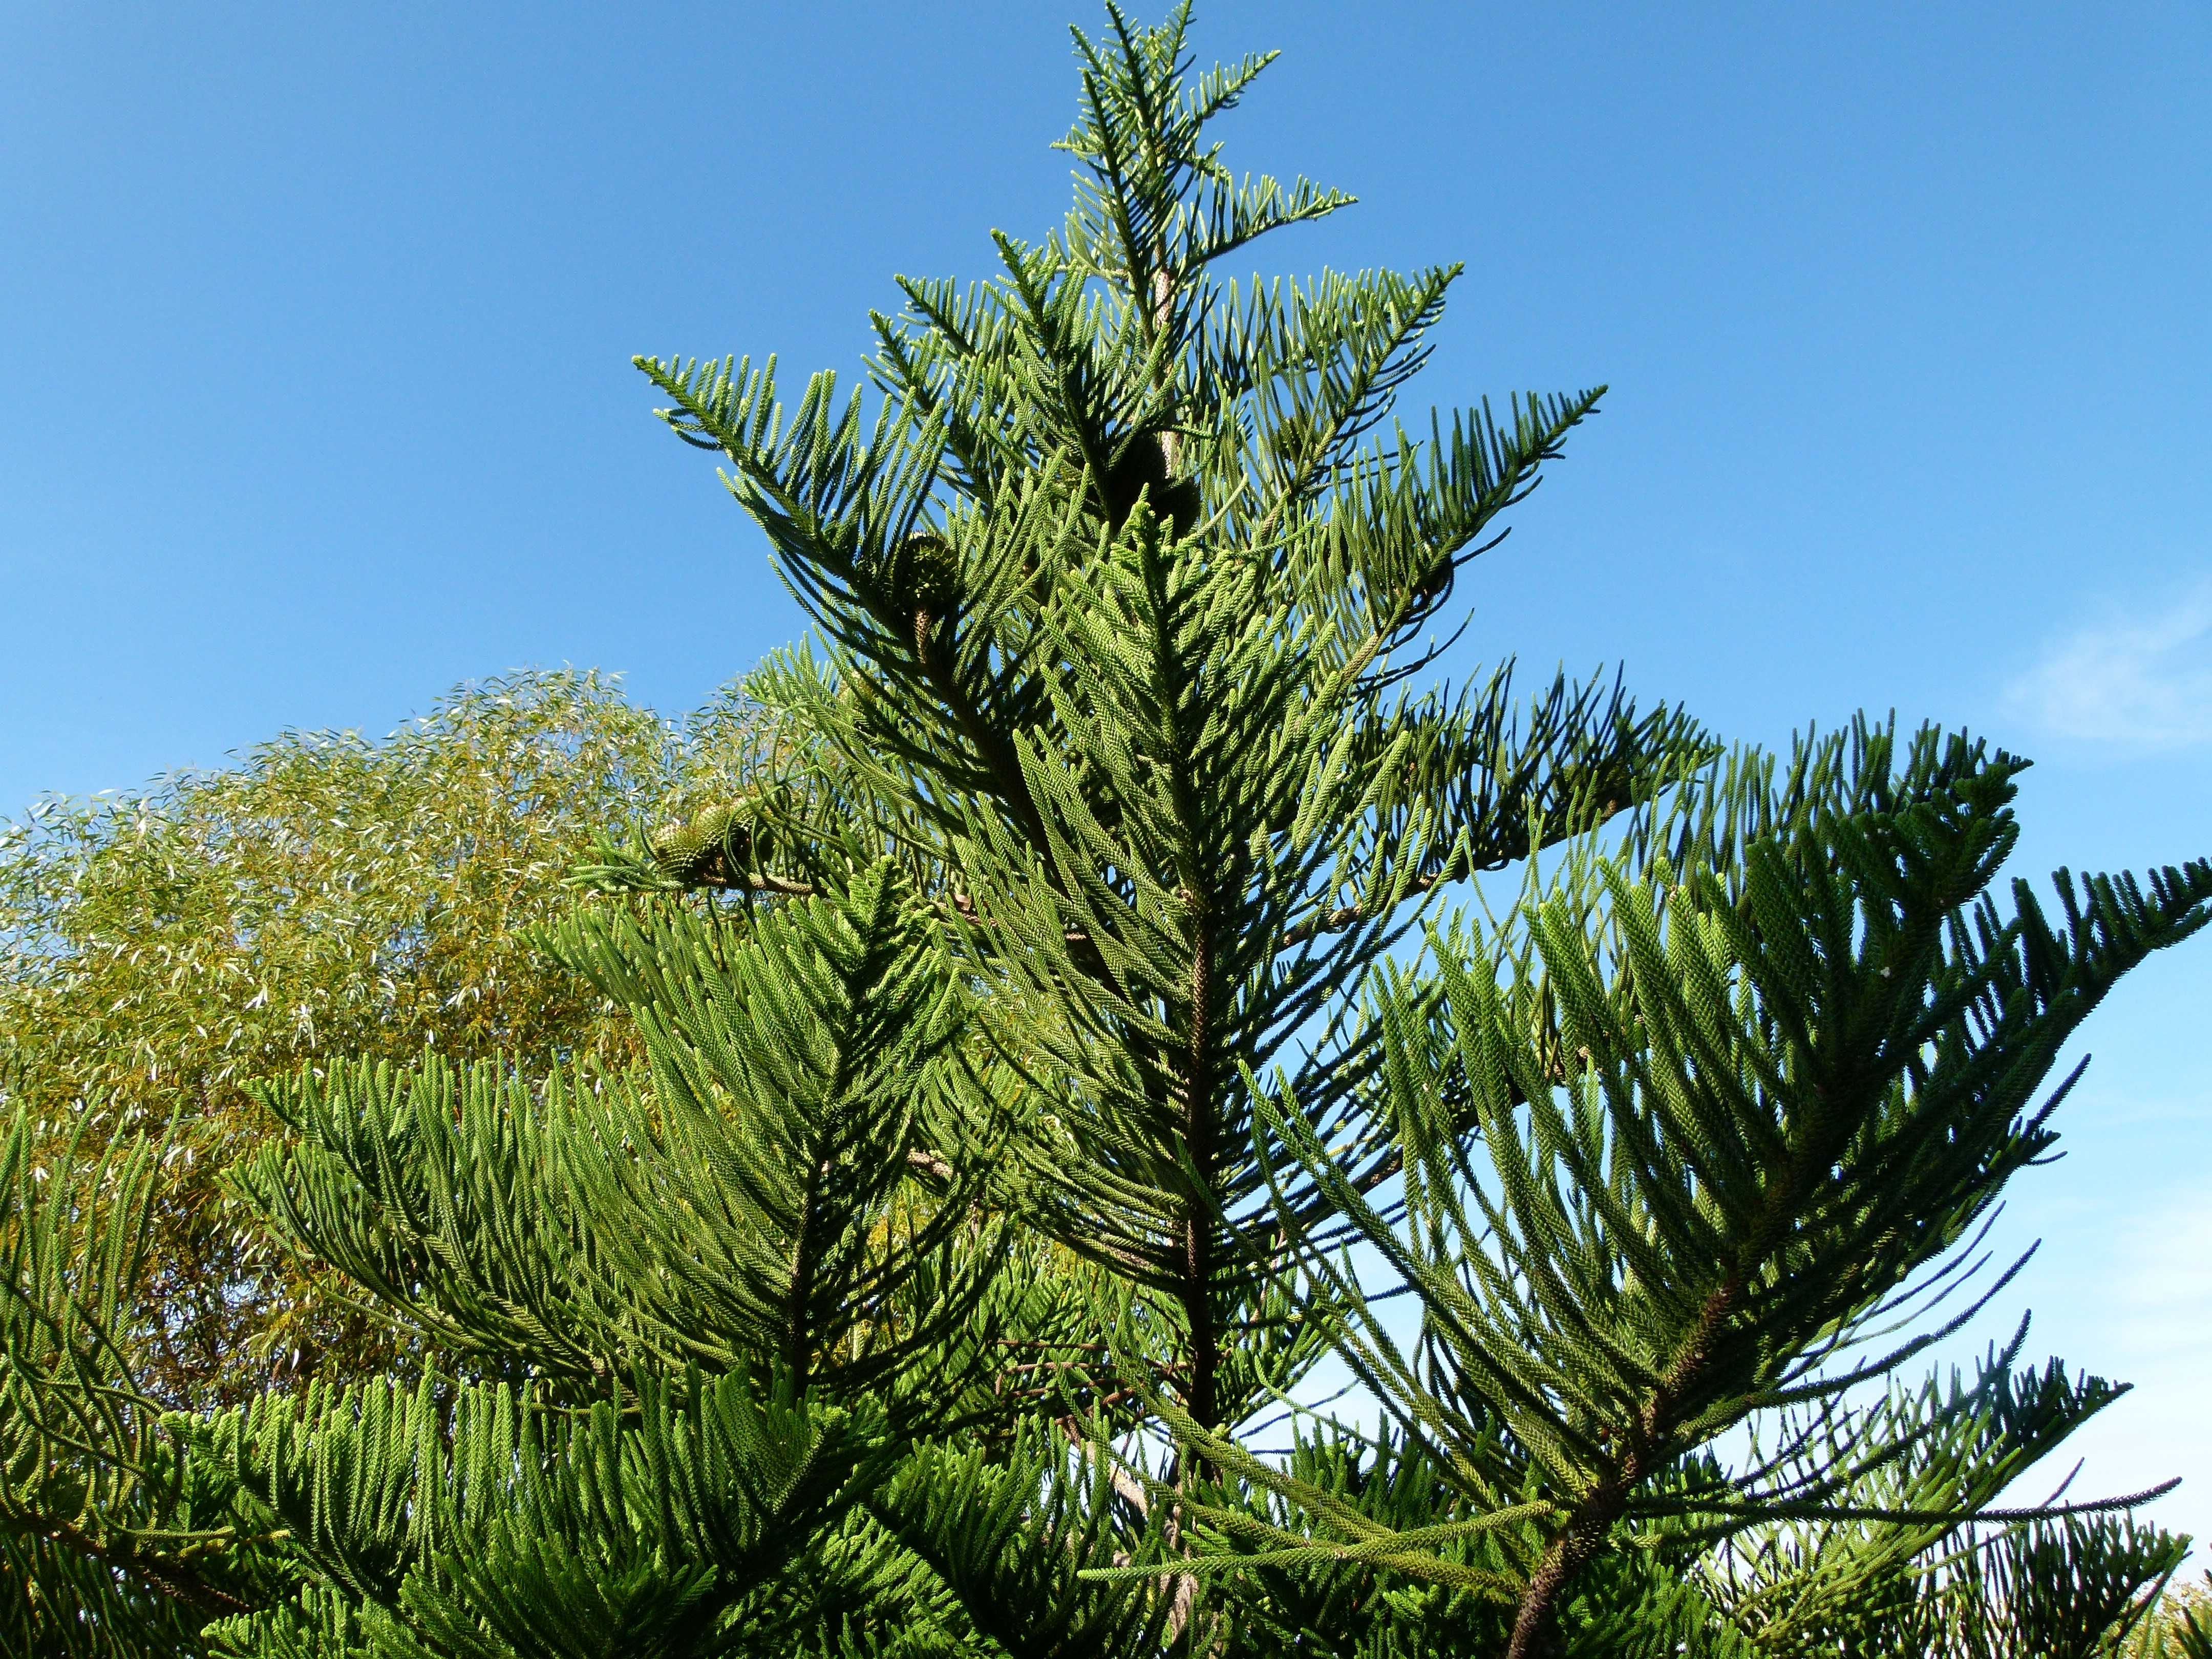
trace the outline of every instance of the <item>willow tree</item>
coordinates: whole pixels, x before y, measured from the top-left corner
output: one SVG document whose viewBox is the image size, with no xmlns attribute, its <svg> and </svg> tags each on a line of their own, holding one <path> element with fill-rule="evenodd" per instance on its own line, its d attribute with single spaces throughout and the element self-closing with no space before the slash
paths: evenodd
<svg viewBox="0 0 2212 1659">
<path fill-rule="evenodd" d="M 678 727 L 633 704 L 604 676 L 564 672 L 515 673 L 456 688 L 381 741 L 351 732 L 289 732 L 210 771 L 177 774 L 142 790 L 85 801 L 46 799 L 0 832 L 0 1053 L 13 1063 L 8 1097 L 46 1124 L 51 1150 L 175 1127 L 155 1195 L 144 1315 L 133 1331 L 143 1380 L 172 1407 L 247 1400 L 271 1375 L 299 1382 L 328 1362 L 342 1371 L 377 1362 L 376 1334 L 338 1304 L 328 1283 L 271 1252 L 222 1185 L 274 1127 L 248 1085 L 297 1064 L 371 1055 L 404 1061 L 430 1048 L 456 1061 L 505 1052 L 635 1054 L 629 1025 L 610 1003 L 538 950 L 532 933 L 570 908 L 562 882 L 580 838 L 611 816 L 725 796 L 766 763 L 750 709 L 726 696 Z"/>
</svg>

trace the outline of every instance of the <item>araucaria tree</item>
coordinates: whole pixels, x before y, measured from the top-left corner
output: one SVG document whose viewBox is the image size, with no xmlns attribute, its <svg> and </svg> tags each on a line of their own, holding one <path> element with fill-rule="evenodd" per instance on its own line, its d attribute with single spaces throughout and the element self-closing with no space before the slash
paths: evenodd
<svg viewBox="0 0 2212 1659">
<path fill-rule="evenodd" d="M 1224 264 L 1350 198 L 1230 172 L 1208 132 L 1267 60 L 1192 74 L 1182 11 L 1082 37 L 1073 210 L 1042 243 L 1000 237 L 987 281 L 903 280 L 860 388 L 819 375 L 787 407 L 772 363 L 641 360 L 678 436 L 714 453 L 815 629 L 749 681 L 772 738 L 732 797 L 656 828 L 610 829 L 577 867 L 578 909 L 542 946 L 633 1018 L 644 1060 L 333 1066 L 269 1082 L 262 1097 L 290 1132 L 236 1182 L 277 1241 L 352 1284 L 413 1364 L 201 1416 L 159 1414 L 123 1339 L 149 1155 L 123 1146 L 41 1179 L 21 1123 L 0 1190 L 7 1278 L 0 1587 L 25 1651 L 526 1659 L 644 1655 L 1839 1654 L 2093 1655 L 2113 1651 L 2179 1561 L 2183 1541 L 2125 1519 L 2133 1500 L 2014 1499 L 2021 1476 L 2118 1390 L 2006 1346 L 1972 1376 L 1909 1385 L 1904 1370 L 1987 1298 L 1960 1285 L 1999 1190 L 2051 1145 L 2057 1050 L 2121 973 L 2212 920 L 2212 864 L 2058 884 L 2062 917 L 1990 890 L 2014 843 L 2014 759 L 1965 736 L 1854 726 L 1778 759 L 1723 749 L 1679 710 L 1633 704 L 1614 682 L 1434 684 L 1461 580 L 1601 395 L 1529 396 L 1408 424 L 1398 412 L 1458 269 L 1243 283 Z M 1365 1389 L 1366 1431 L 1311 1404 L 1314 1365 L 1333 1354 Z"/>
</svg>

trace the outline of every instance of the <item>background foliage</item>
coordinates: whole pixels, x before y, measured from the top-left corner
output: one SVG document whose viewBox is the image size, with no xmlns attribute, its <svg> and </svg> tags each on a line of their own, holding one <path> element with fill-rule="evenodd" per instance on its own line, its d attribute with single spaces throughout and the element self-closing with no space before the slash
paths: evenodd
<svg viewBox="0 0 2212 1659">
<path fill-rule="evenodd" d="M 156 1200 L 143 1378 L 155 1395 L 179 1405 L 241 1399 L 273 1375 L 312 1374 L 340 1348 L 349 1372 L 374 1363 L 378 1339 L 300 1267 L 275 1255 L 222 1192 L 224 1173 L 274 1127 L 242 1086 L 248 1080 L 344 1055 L 406 1060 L 429 1048 L 458 1061 L 501 1053 L 617 1061 L 637 1052 L 631 1029 L 608 1001 L 532 944 L 530 931 L 574 908 L 560 880 L 592 827 L 726 793 L 746 769 L 759 728 L 756 714 L 732 691 L 678 726 L 626 701 L 617 681 L 589 672 L 519 672 L 459 687 L 382 741 L 352 732 L 285 732 L 216 772 L 176 775 L 132 795 L 40 801 L 0 837 L 0 1024 L 11 1101 L 27 1106 L 52 1135 L 96 1149 L 119 1133 L 174 1130 Z"/>
</svg>

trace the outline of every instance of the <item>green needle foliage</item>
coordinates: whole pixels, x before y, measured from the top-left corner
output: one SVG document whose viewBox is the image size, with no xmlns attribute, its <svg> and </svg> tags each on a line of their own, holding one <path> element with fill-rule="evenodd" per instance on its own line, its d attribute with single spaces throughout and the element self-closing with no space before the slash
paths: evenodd
<svg viewBox="0 0 2212 1659">
<path fill-rule="evenodd" d="M 272 1054 L 246 1097 L 276 1134 L 227 1170 L 226 1191 L 384 1344 L 358 1373 L 165 1415 L 114 1322 L 140 1289 L 150 1149 L 85 1140 L 35 1182 L 31 1096 L 10 1142 L 0 1611 L 26 1650 L 294 1658 L 1156 1659 L 1157 1656 L 2093 1656 L 2190 1650 L 2198 1627 L 2153 1613 L 2186 1541 L 2023 1480 L 2122 1387 L 2026 1357 L 2026 1328 L 1966 1375 L 1907 1374 L 2010 1280 L 1974 1281 L 1977 1243 L 2007 1182 L 2051 1151 L 2058 1052 L 2122 974 L 2212 921 L 2212 863 L 2058 884 L 2055 920 L 2023 885 L 2000 902 L 2020 761 L 1965 737 L 1860 726 L 1777 758 L 1722 749 L 1680 710 L 1636 704 L 1615 680 L 1436 684 L 1459 580 L 1600 401 L 1595 390 L 1400 418 L 1458 269 L 1246 282 L 1222 264 L 1350 198 L 1228 170 L 1210 132 L 1269 60 L 1193 73 L 1188 10 L 1082 36 L 1073 210 L 1039 243 L 1000 235 L 988 280 L 903 279 L 859 390 L 817 374 L 787 407 L 773 362 L 640 359 L 680 438 L 715 453 L 815 633 L 750 676 L 744 763 L 579 824 L 560 904 L 530 912 L 533 969 L 622 1023 L 611 1041 Z M 1310 1403 L 1315 1364 L 1333 1354 L 1383 1413 L 1369 1433 Z M 1511 904 L 1446 909 L 1478 877 L 1519 867 Z"/>
<path fill-rule="evenodd" d="M 286 1525 L 299 1558 L 338 1592 L 232 1620 L 209 1632 L 217 1645 L 247 1653 L 360 1650 L 409 1659 L 511 1659 L 524 1654 L 669 1656 L 731 1650 L 744 1642 L 731 1611 L 779 1571 L 803 1541 L 868 1486 L 884 1438 L 878 1417 L 799 1402 L 787 1389 L 760 1393 L 733 1376 L 709 1384 L 693 1370 L 678 1387 L 641 1375 L 627 1414 L 601 1401 L 584 1414 L 556 1413 L 501 1385 L 475 1385 L 443 1407 L 426 1388 L 410 1397 L 387 1385 L 267 1402 L 198 1430 L 203 1452 L 236 1480 L 241 1508 L 267 1513 Z"/>
<path fill-rule="evenodd" d="M 1031 1218 L 1073 1250 L 1141 1289 L 1177 1394 L 1202 1423 L 1233 1423 L 1310 1351 L 1254 1335 L 1279 1316 L 1252 1263 L 1280 1244 L 1250 1132 L 1253 1079 L 1308 1036 L 1290 1084 L 1317 1123 L 1338 1119 L 1380 1055 L 1370 1030 L 1342 1023 L 1345 995 L 1407 933 L 1425 896 L 1479 869 L 1498 868 L 1651 789 L 1666 765 L 1703 750 L 1694 726 L 1665 708 L 1642 714 L 1616 690 L 1557 683 L 1524 707 L 1503 673 L 1471 694 L 1405 690 L 1455 578 L 1599 398 L 1596 391 L 1465 411 L 1418 438 L 1391 418 L 1458 268 L 1239 288 L 1214 269 L 1264 234 L 1334 212 L 1350 199 L 1309 184 L 1236 179 L 1206 135 L 1268 61 L 1187 76 L 1186 13 L 1149 32 L 1115 15 L 1107 42 L 1079 39 L 1083 116 L 1062 145 L 1078 161 L 1076 204 L 1060 233 L 1035 246 L 999 235 L 1000 275 L 977 284 L 902 279 L 903 310 L 876 319 L 875 409 L 817 374 L 787 413 L 774 366 L 641 360 L 684 440 L 723 454 L 730 490 L 760 525 L 829 651 L 774 659 L 753 685 L 834 755 L 838 811 L 783 823 L 780 840 L 906 860 L 989 990 L 995 1041 L 1055 1123 L 1020 1148 L 1038 1190 Z M 1294 1226 L 1321 1219 L 1312 1189 Z"/>
<path fill-rule="evenodd" d="M 224 1484 L 190 1457 L 180 1420 L 165 1415 L 132 1376 L 125 1340 L 142 1278 L 161 1149 L 139 1136 L 88 1152 L 81 1142 L 51 1156 L 30 1113 L 16 1109 L 0 1142 L 0 1628 L 12 1652 L 27 1656 L 159 1655 L 192 1650 L 194 1631 L 210 1618 L 240 1612 L 287 1588 L 287 1576 L 269 1554 L 266 1531 L 232 1513 Z"/>
<path fill-rule="evenodd" d="M 528 1375 L 599 1388 L 641 1359 L 727 1372 L 772 1359 L 796 1389 L 816 1381 L 846 1395 L 881 1382 L 946 1339 L 941 1316 L 980 1296 L 999 1229 L 976 1216 L 991 1112 L 957 1047 L 965 1021 L 961 989 L 892 866 L 858 872 L 844 895 L 793 902 L 738 933 L 716 916 L 670 909 L 646 926 L 620 914 L 592 913 L 550 941 L 635 1011 L 649 1069 L 612 1077 L 577 1070 L 532 1082 L 493 1062 L 459 1073 L 433 1059 L 404 1072 L 368 1065 L 291 1079 L 269 1094 L 271 1110 L 302 1133 L 297 1149 L 270 1150 L 241 1178 L 289 1243 L 332 1264 L 447 1352 L 495 1368 L 526 1355 Z"/>
<path fill-rule="evenodd" d="M 1894 767 L 1889 734 L 1863 728 L 1801 752 L 1788 789 L 1747 767 L 1724 814 L 1709 802 L 1632 838 L 1618 854 L 1579 857 L 1487 936 L 1435 938 L 1435 981 L 1384 985 L 1376 1001 L 1388 1057 L 1373 1105 L 1403 1146 L 1402 1206 L 1387 1212 L 1364 1196 L 1302 1118 L 1279 1112 L 1267 1123 L 1421 1304 L 1419 1339 L 1405 1346 L 1343 1262 L 1311 1251 L 1307 1261 L 1359 1376 L 1447 1468 L 1502 1559 L 1486 1576 L 1412 1536 L 1336 1531 L 1413 1575 L 1503 1595 L 1516 1609 L 1509 1654 L 1546 1651 L 1562 1598 L 1595 1557 L 1640 1527 L 1672 1550 L 1721 1542 L 1759 1522 L 1889 1522 L 1892 1561 L 1936 1545 L 2118 1391 L 2097 1380 L 2009 1370 L 2018 1343 L 1972 1386 L 1849 1413 L 1846 1398 L 1939 1340 L 1966 1316 L 1892 1339 L 1956 1278 L 1957 1255 L 2011 1176 L 2049 1150 L 2051 1115 L 2073 1079 L 2038 1096 L 2060 1046 L 2123 972 L 2212 921 L 2212 863 L 2160 872 L 2149 881 L 2057 878 L 2064 925 L 2052 927 L 2023 883 L 2007 916 L 1986 893 L 2017 834 L 2009 805 L 2021 762 L 1924 732 Z M 1739 1598 L 1738 1613 L 1776 1650 L 1793 1650 L 1808 1591 L 1842 1595 L 1856 1580 L 1834 1564 Z M 1763 1421 L 1770 1437 L 1746 1468 L 1685 1468 L 1723 1434 Z M 1329 1503 L 1276 1480 L 1327 1528 Z"/>
<path fill-rule="evenodd" d="M 1147 1582 L 1122 1580 L 1104 1587 L 1084 1581 L 1085 1570 L 1127 1565 L 1133 1556 L 1157 1567 L 1168 1553 L 1158 1522 L 1133 1534 L 1115 1526 L 1115 1466 L 1107 1448 L 1079 1439 L 1072 1446 L 1052 1423 L 1032 1422 L 1020 1429 L 1010 1447 L 930 1445 L 918 1449 L 871 1504 L 889 1534 L 924 1562 L 966 1609 L 974 1632 L 1009 1653 L 1079 1659 L 1158 1650 L 1182 1621 L 1183 1609 Z"/>
</svg>

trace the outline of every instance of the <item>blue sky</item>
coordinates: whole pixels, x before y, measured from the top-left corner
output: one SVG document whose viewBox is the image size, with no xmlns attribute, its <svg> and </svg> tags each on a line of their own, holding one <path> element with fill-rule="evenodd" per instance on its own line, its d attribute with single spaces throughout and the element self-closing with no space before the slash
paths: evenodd
<svg viewBox="0 0 2212 1659">
<path fill-rule="evenodd" d="M 0 29 L 0 813 L 41 793 L 124 787 L 298 726 L 388 729 L 459 679 L 561 662 L 623 671 L 637 698 L 676 714 L 797 631 L 799 617 L 707 462 L 659 428 L 631 353 L 780 352 L 787 371 L 854 367 L 893 272 L 982 274 L 992 228 L 1041 235 L 1063 210 L 1074 79 L 1063 26 L 1083 5 L 140 7 L 16 1 Z M 1769 741 L 1863 708 L 1969 725 L 2028 755 L 2023 868 L 2142 866 L 2212 850 L 2212 7 L 2188 3 L 1692 6 L 1243 3 L 1201 11 L 1200 52 L 1285 52 L 1226 131 L 1237 167 L 1307 174 L 1361 195 L 1361 207 L 1259 251 L 1267 270 L 1468 262 L 1415 406 L 1609 382 L 1607 404 L 1462 592 L 1476 614 L 1462 666 L 1516 652 L 1532 669 L 1620 663 L 1644 696 L 1682 700 L 1726 735 Z M 2037 1310 L 2033 1347 L 2141 1384 L 2081 1439 L 2099 1491 L 2191 1476 L 2161 1518 L 2212 1535 L 2212 939 L 2129 981 L 2087 1031 L 2098 1060 L 2063 1116 L 2071 1157 L 2020 1185 L 2004 1231 L 2045 1251 L 2000 1308 Z"/>
</svg>

